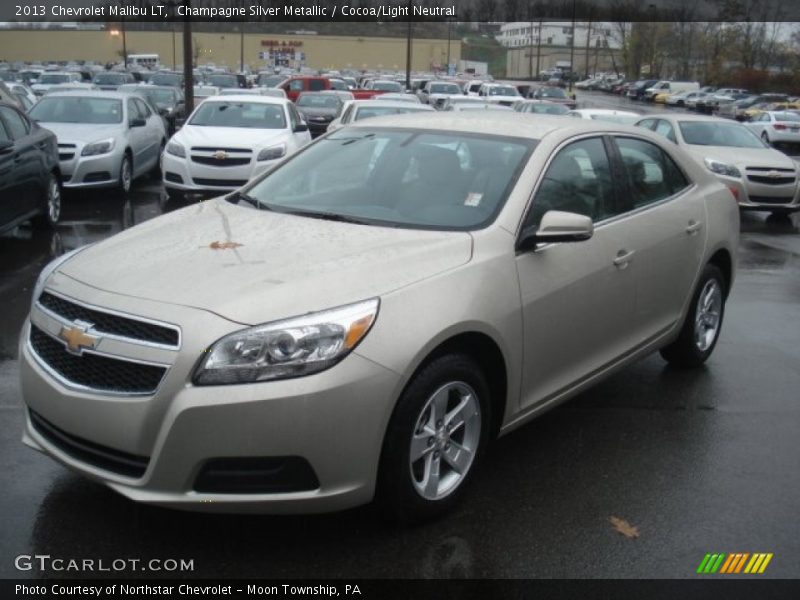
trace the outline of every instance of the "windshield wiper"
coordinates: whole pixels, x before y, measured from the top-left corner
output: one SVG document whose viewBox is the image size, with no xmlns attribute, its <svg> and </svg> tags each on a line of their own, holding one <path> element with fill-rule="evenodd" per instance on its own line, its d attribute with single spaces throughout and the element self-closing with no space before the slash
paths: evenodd
<svg viewBox="0 0 800 600">
<path fill-rule="evenodd" d="M 295 210 L 285 211 L 285 213 L 293 215 L 332 221 L 357 224 L 366 225 L 372 224 L 370 221 L 356 217 L 334 213 L 330 213 L 318 211 Z"/>
<path fill-rule="evenodd" d="M 227 201 L 233 204 L 237 204 L 243 200 L 258 209 L 267 210 L 271 210 L 270 208 L 263 204 L 253 197 L 241 191 L 237 191 L 226 197 Z"/>
</svg>

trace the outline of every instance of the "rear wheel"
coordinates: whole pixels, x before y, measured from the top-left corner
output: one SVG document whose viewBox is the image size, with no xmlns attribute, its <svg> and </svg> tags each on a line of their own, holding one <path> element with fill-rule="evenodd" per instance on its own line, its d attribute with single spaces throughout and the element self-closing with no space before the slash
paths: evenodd
<svg viewBox="0 0 800 600">
<path fill-rule="evenodd" d="M 725 298 L 725 280 L 719 268 L 709 263 L 704 269 L 692 298 L 689 311 L 679 336 L 674 342 L 661 350 L 661 356 L 671 364 L 681 367 L 696 367 L 702 365 L 712 353 L 717 342 L 723 321 Z"/>
<path fill-rule="evenodd" d="M 162 175 L 162 160 L 165 149 L 166 143 L 163 139 L 161 142 L 157 160 L 150 173 L 151 177 L 155 179 L 160 179 Z"/>
<path fill-rule="evenodd" d="M 59 220 L 61 212 L 61 186 L 60 181 L 56 173 L 50 172 L 46 186 L 43 212 L 33 220 L 35 226 L 39 228 L 55 228 Z"/>
<path fill-rule="evenodd" d="M 400 398 L 386 433 L 379 471 L 377 497 L 387 515 L 394 520 L 407 523 L 419 522 L 444 514 L 456 504 L 471 478 L 489 438 L 490 409 L 488 385 L 480 368 L 469 356 L 451 353 L 435 359 L 422 368 Z"/>
</svg>

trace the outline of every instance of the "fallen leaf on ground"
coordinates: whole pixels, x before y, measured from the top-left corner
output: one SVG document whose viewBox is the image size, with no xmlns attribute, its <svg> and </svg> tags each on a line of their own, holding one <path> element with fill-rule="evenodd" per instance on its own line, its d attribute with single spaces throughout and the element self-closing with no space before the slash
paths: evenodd
<svg viewBox="0 0 800 600">
<path fill-rule="evenodd" d="M 218 250 L 231 249 L 242 246 L 242 244 L 228 241 L 224 242 L 215 241 L 208 246 L 212 249 Z"/>
<path fill-rule="evenodd" d="M 639 538 L 639 532 L 637 527 L 633 526 L 625 520 L 612 515 L 609 520 L 615 530 L 619 533 L 630 539 Z"/>
</svg>

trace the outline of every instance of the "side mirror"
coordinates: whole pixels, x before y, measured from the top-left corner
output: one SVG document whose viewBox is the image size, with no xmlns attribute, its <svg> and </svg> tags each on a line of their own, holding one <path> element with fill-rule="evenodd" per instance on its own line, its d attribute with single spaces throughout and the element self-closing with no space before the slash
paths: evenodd
<svg viewBox="0 0 800 600">
<path fill-rule="evenodd" d="M 131 128 L 142 127 L 146 126 L 146 120 L 143 118 L 135 118 L 130 120 L 130 126 Z"/>
<path fill-rule="evenodd" d="M 12 151 L 14 146 L 14 142 L 10 140 L 4 140 L 0 142 L 0 155 L 8 153 Z"/>
<path fill-rule="evenodd" d="M 564 243 L 585 241 L 591 238 L 593 234 L 593 223 L 590 217 L 574 213 L 551 210 L 543 215 L 538 228 L 524 231 L 517 243 L 517 251 L 525 251 L 534 250 L 538 244 L 553 243 Z"/>
<path fill-rule="evenodd" d="M 294 127 L 293 132 L 295 133 L 299 133 L 308 131 L 308 125 L 304 123 L 299 123 Z"/>
</svg>

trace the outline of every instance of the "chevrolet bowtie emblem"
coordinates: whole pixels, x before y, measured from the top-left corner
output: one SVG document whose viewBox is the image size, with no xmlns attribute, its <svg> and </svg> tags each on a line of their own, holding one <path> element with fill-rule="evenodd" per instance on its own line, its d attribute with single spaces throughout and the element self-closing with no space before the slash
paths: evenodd
<svg viewBox="0 0 800 600">
<path fill-rule="evenodd" d="M 781 173 L 780 173 L 776 171 L 771 171 L 767 173 L 767 176 L 771 178 L 777 178 L 781 177 Z"/>
<path fill-rule="evenodd" d="M 224 160 L 228 157 L 228 153 L 223 150 L 217 150 L 213 155 L 214 158 L 218 160 Z"/>
<path fill-rule="evenodd" d="M 76 325 L 71 327 L 64 326 L 59 333 L 59 337 L 67 343 L 67 349 L 74 354 L 80 354 L 86 348 L 94 348 L 99 339 L 98 337 L 87 334 L 88 326 L 80 326 Z"/>
</svg>

